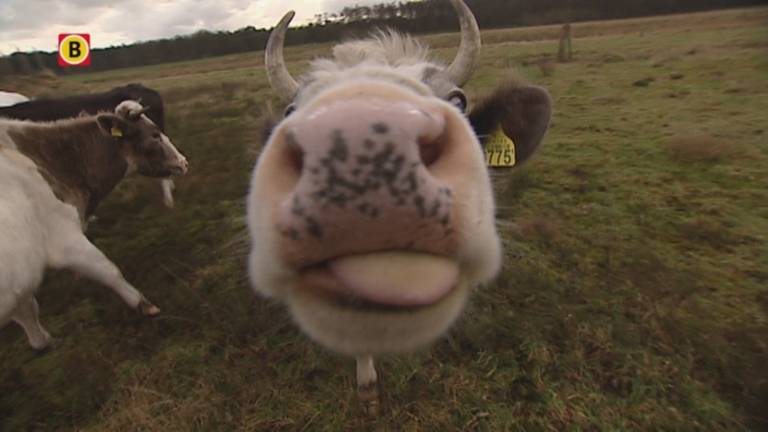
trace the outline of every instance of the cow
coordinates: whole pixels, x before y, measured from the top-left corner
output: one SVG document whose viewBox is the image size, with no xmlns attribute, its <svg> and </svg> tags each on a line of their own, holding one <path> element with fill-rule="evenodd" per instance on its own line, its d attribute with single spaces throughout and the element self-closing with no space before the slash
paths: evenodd
<svg viewBox="0 0 768 432">
<path fill-rule="evenodd" d="M 514 80 L 504 82 L 466 115 L 467 99 L 461 87 L 468 81 L 479 60 L 481 38 L 475 18 L 462 0 L 450 0 L 460 20 L 461 40 L 456 58 L 447 66 L 430 59 L 430 50 L 409 36 L 390 30 L 375 31 L 369 38 L 350 41 L 334 46 L 331 58 L 314 60 L 299 81 L 290 75 L 283 58 L 283 43 L 294 12 L 288 12 L 270 33 L 265 53 L 265 65 L 270 86 L 287 104 L 283 117 L 272 122 L 252 174 L 247 201 L 247 223 L 251 246 L 247 261 L 250 284 L 255 292 L 283 303 L 303 333 L 327 348 L 356 358 L 358 395 L 369 412 L 377 412 L 378 391 L 375 355 L 411 351 L 426 346 L 445 333 L 459 316 L 472 289 L 493 279 L 502 265 L 502 250 L 494 219 L 494 196 L 482 148 L 491 135 L 501 134 L 514 142 L 518 165 L 526 162 L 540 145 L 551 119 L 551 99 L 546 89 Z"/>
<path fill-rule="evenodd" d="M 95 114 L 103 110 L 112 111 L 121 102 L 128 99 L 137 101 L 147 108 L 146 115 L 160 128 L 161 132 L 165 132 L 164 104 L 161 96 L 157 91 L 139 84 L 132 83 L 127 85 L 114 88 L 105 92 L 56 98 L 42 98 L 21 103 L 6 107 L 0 107 L 0 118 L 9 118 L 22 120 L 43 121 L 51 121 L 73 117 L 83 114 Z M 161 179 L 160 184 L 163 195 L 163 201 L 166 207 L 170 208 L 174 206 L 173 190 L 175 186 L 172 179 Z"/>
<path fill-rule="evenodd" d="M 18 93 L 8 92 L 4 91 L 0 91 L 0 107 L 10 106 L 18 103 L 27 101 L 30 99 L 25 96 Z"/>
<path fill-rule="evenodd" d="M 135 173 L 151 177 L 165 177 L 172 174 L 181 175 L 188 171 L 188 162 L 156 124 L 143 113 L 147 110 L 137 102 L 128 100 L 118 104 L 114 111 L 52 122 L 37 122 L 0 119 L 0 240 L 0 327 L 12 319 L 22 326 L 32 347 L 41 350 L 49 345 L 52 338 L 39 322 L 35 293 L 47 268 L 67 268 L 106 285 L 121 297 L 123 301 L 146 316 L 155 316 L 161 311 L 126 280 L 116 266 L 85 237 L 83 227 L 102 199 L 128 174 Z"/>
</svg>

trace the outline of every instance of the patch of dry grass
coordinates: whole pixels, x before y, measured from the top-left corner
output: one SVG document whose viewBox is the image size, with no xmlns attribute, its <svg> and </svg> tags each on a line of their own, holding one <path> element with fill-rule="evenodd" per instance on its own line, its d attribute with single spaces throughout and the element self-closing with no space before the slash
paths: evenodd
<svg viewBox="0 0 768 432">
<path fill-rule="evenodd" d="M 549 58 L 539 60 L 537 64 L 541 73 L 545 77 L 551 77 L 555 72 L 556 68 L 556 64 L 554 60 Z"/>
<path fill-rule="evenodd" d="M 535 240 L 547 242 L 555 242 L 561 237 L 562 223 L 551 217 L 537 216 L 539 217 L 530 216 L 517 221 L 517 230 L 521 238 L 528 240 Z"/>
<path fill-rule="evenodd" d="M 713 137 L 714 136 L 691 134 L 693 135 L 678 135 L 669 139 L 666 146 L 674 159 L 683 162 L 716 162 L 726 158 L 737 156 L 742 154 L 742 150 L 726 140 Z"/>
<path fill-rule="evenodd" d="M 63 81 L 51 71 L 47 70 L 31 75 L 0 75 L 0 90 L 13 92 L 22 94 L 31 98 L 36 98 L 49 95 L 55 92 L 61 88 Z"/>
<path fill-rule="evenodd" d="M 720 219 L 698 216 L 684 222 L 680 223 L 679 228 L 683 235 L 692 242 L 703 242 L 715 248 L 724 248 L 731 247 L 746 239 L 740 238 L 731 231 Z"/>
<path fill-rule="evenodd" d="M 138 430 L 145 431 L 196 430 L 203 426 L 211 426 L 209 407 L 224 397 L 204 381 L 199 381 L 196 386 L 190 389 L 190 393 L 185 398 L 176 398 L 170 395 L 162 393 L 152 388 L 139 385 L 119 388 L 114 397 L 115 402 L 104 408 L 98 418 L 98 425 L 90 430 L 97 431 L 119 431 Z"/>
</svg>

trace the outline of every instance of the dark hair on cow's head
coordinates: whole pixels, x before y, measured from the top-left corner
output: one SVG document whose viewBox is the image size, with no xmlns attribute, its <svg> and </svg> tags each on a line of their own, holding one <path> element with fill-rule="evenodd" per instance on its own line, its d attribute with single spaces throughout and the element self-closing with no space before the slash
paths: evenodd
<svg viewBox="0 0 768 432">
<path fill-rule="evenodd" d="M 100 113 L 97 117 L 97 122 L 101 130 L 115 139 L 119 144 L 123 152 L 136 168 L 139 174 L 152 177 L 165 177 L 175 174 L 179 174 L 181 170 L 176 164 L 169 164 L 168 161 L 178 158 L 184 158 L 180 154 L 176 155 L 171 153 L 178 152 L 160 128 L 144 114 L 151 107 L 145 107 L 135 101 L 127 100 L 118 105 L 114 113 Z"/>
<path fill-rule="evenodd" d="M 511 78 L 499 85 L 496 89 L 474 106 L 468 116 L 470 123 L 483 146 L 491 135 L 499 130 L 515 143 L 516 164 L 522 164 L 534 154 L 541 142 L 549 126 L 552 112 L 552 104 L 548 91 L 541 87 L 528 85 L 515 78 Z"/>
</svg>

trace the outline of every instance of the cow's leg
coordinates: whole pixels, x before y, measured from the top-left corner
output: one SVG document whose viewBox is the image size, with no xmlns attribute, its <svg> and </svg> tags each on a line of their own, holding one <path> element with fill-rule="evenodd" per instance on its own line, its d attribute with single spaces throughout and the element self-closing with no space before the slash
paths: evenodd
<svg viewBox="0 0 768 432">
<path fill-rule="evenodd" d="M 161 179 L 160 183 L 163 195 L 163 201 L 164 205 L 168 208 L 174 208 L 174 201 L 173 192 L 175 188 L 175 184 L 173 180 L 169 179 Z"/>
<path fill-rule="evenodd" d="M 69 236 L 62 246 L 57 261 L 57 266 L 67 268 L 99 282 L 110 288 L 122 298 L 125 303 L 135 308 L 145 316 L 155 316 L 161 311 L 146 299 L 139 291 L 126 281 L 118 268 L 80 232 L 76 235 Z"/>
<path fill-rule="evenodd" d="M 377 376 L 372 356 L 367 355 L 356 357 L 357 382 L 358 396 L 363 403 L 368 414 L 373 416 L 378 415 L 379 409 L 379 396 Z"/>
<path fill-rule="evenodd" d="M 83 224 L 83 232 L 86 232 L 90 224 L 98 220 L 98 217 L 94 215 L 90 215 Z"/>
<path fill-rule="evenodd" d="M 51 337 L 47 331 L 43 328 L 39 321 L 39 309 L 38 304 L 34 296 L 31 295 L 28 297 L 20 299 L 11 317 L 17 323 L 23 328 L 27 336 L 30 346 L 35 349 L 40 350 L 44 349 L 50 345 Z"/>
</svg>

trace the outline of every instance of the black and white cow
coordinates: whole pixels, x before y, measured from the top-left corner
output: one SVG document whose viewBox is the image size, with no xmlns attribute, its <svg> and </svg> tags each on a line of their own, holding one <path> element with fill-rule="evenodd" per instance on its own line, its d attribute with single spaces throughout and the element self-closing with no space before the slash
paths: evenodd
<svg viewBox="0 0 768 432">
<path fill-rule="evenodd" d="M 41 98 L 27 101 L 4 107 L 0 106 L 0 118 L 6 118 L 37 121 L 51 121 L 75 117 L 84 114 L 95 114 L 101 111 L 113 111 L 118 104 L 126 100 L 133 100 L 139 102 L 147 108 L 146 114 L 159 128 L 161 132 L 165 132 L 164 104 L 161 95 L 155 90 L 136 83 L 114 88 L 105 92 L 70 96 L 55 98 Z M 172 179 L 161 179 L 160 183 L 162 190 L 164 203 L 168 208 L 173 207 L 174 203 L 173 193 L 174 183 Z"/>
<path fill-rule="evenodd" d="M 38 349 L 47 347 L 51 337 L 40 324 L 35 293 L 47 268 L 68 268 L 102 283 L 113 290 L 130 306 L 149 316 L 156 315 L 160 311 L 125 279 L 117 267 L 87 239 L 83 232 L 84 225 L 99 203 L 125 176 L 133 172 L 150 177 L 165 177 L 172 174 L 183 175 L 188 169 L 187 160 L 173 145 L 168 138 L 144 113 L 144 108 L 136 101 L 128 100 L 119 104 L 114 111 L 53 122 L 40 122 L 0 119 L 0 327 L 12 319 L 24 328 L 31 346 Z"/>
<path fill-rule="evenodd" d="M 250 280 L 256 291 L 285 303 L 298 326 L 314 340 L 333 350 L 356 357 L 358 386 L 361 398 L 373 409 L 378 401 L 374 355 L 414 350 L 433 342 L 449 328 L 461 312 L 472 289 L 496 276 L 502 263 L 501 245 L 494 221 L 494 197 L 482 149 L 484 140 L 494 133 L 502 133 L 515 142 L 518 164 L 526 161 L 538 147 L 551 121 L 551 100 L 546 89 L 514 81 L 505 82 L 467 114 L 467 102 L 461 86 L 469 80 L 479 61 L 481 39 L 475 18 L 462 0 L 449 0 L 460 18 L 461 42 L 457 57 L 447 66 L 431 59 L 428 49 L 410 37 L 394 32 L 379 32 L 366 39 L 346 42 L 333 47 L 333 57 L 313 61 L 305 75 L 296 81 L 287 70 L 282 54 L 285 35 L 294 13 L 289 11 L 272 32 L 266 50 L 266 68 L 272 88 L 289 103 L 284 117 L 273 126 L 253 172 L 248 199 L 247 218 L 252 245 L 248 263 Z"/>
</svg>

